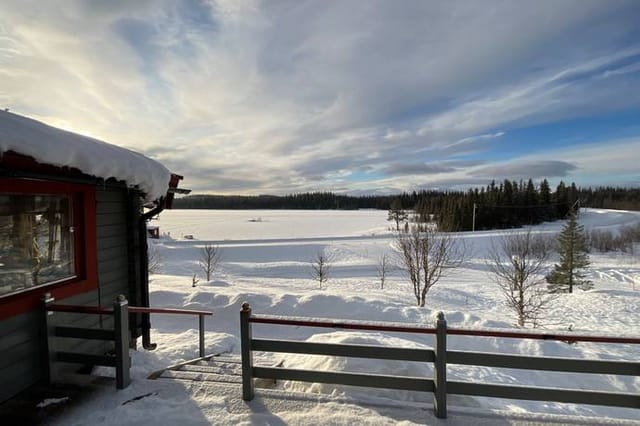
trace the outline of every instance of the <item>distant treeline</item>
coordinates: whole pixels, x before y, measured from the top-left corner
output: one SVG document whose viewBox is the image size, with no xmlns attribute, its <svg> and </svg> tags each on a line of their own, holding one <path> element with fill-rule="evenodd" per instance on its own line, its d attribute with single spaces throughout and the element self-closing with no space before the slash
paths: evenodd
<svg viewBox="0 0 640 426">
<path fill-rule="evenodd" d="M 440 229 L 466 231 L 474 228 L 474 209 L 475 211 L 475 230 L 496 229 L 517 227 L 565 218 L 571 209 L 578 206 L 580 198 L 579 191 L 574 183 L 567 187 L 562 181 L 553 193 L 546 178 L 536 186 L 530 178 L 527 182 L 505 180 L 499 184 L 493 181 L 485 187 L 470 189 L 465 192 L 452 192 L 444 194 L 432 194 L 420 198 L 414 208 L 419 220 L 424 221 L 433 220 L 437 222 Z"/>
<path fill-rule="evenodd" d="M 516 227 L 565 218 L 573 207 L 585 207 L 632 210 L 640 210 L 640 189 L 607 187 L 591 188 L 577 188 L 574 183 L 567 185 L 561 181 L 553 192 L 546 179 L 536 185 L 530 178 L 527 182 L 506 180 L 499 183 L 493 181 L 485 187 L 470 189 L 466 191 L 423 191 L 390 195 L 349 196 L 325 192 L 302 193 L 283 196 L 264 195 L 253 196 L 192 195 L 174 200 L 174 208 L 179 209 L 362 209 L 367 208 L 388 210 L 396 199 L 400 201 L 403 209 L 414 210 L 418 220 L 435 220 L 443 230 L 472 230 L 475 206 L 475 228 L 479 230 Z"/>
<path fill-rule="evenodd" d="M 397 196 L 354 196 L 340 195 L 329 192 L 314 192 L 312 193 L 304 193 L 281 196 L 268 195 L 248 196 L 231 195 L 227 196 L 217 195 L 192 195 L 174 200 L 173 208 L 182 209 L 309 209 L 313 210 L 342 209 L 388 209 L 391 202 Z"/>
</svg>

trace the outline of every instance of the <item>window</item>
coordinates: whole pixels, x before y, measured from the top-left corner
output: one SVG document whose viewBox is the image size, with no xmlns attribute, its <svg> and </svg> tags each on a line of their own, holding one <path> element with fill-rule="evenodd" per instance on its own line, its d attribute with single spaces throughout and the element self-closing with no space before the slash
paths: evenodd
<svg viewBox="0 0 640 426">
<path fill-rule="evenodd" d="M 36 307 L 43 292 L 51 292 L 58 299 L 97 288 L 96 260 L 95 201 L 95 189 L 90 185 L 70 184 L 41 180 L 0 178 L 0 318 L 11 312 L 16 313 Z"/>
<path fill-rule="evenodd" d="M 71 196 L 63 195 L 2 194 L 0 198 L 0 296 L 76 277 L 74 255 L 75 243 L 73 237 L 73 205 Z"/>
</svg>

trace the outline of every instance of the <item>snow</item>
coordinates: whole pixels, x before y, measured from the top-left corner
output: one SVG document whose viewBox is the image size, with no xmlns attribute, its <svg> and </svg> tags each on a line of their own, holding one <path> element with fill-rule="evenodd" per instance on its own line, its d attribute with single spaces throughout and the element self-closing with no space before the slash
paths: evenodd
<svg viewBox="0 0 640 426">
<path fill-rule="evenodd" d="M 51 405 L 55 405 L 65 403 L 69 401 L 71 399 L 68 397 L 64 397 L 60 398 L 49 398 L 45 399 L 41 402 L 36 405 L 37 408 L 43 408 L 47 407 Z"/>
<path fill-rule="evenodd" d="M 417 307 L 403 273 L 395 269 L 382 290 L 374 268 L 380 255 L 393 252 L 393 240 L 384 211 L 173 211 L 164 211 L 157 223 L 164 236 L 150 242 L 163 259 L 160 273 L 151 276 L 151 302 L 153 306 L 208 310 L 214 314 L 206 319 L 206 353 L 239 353 L 239 312 L 244 301 L 249 302 L 255 315 L 392 322 L 433 328 L 438 311 L 444 311 L 449 327 L 515 330 L 515 317 L 504 307 L 500 292 L 489 276 L 484 257 L 492 239 L 519 230 L 460 233 L 469 250 L 469 260 L 454 274 L 446 277 L 428 293 L 426 308 Z M 156 315 L 152 319 L 152 340 L 159 344 L 155 352 L 133 351 L 132 385 L 119 393 L 107 388 L 88 403 L 70 410 L 58 424 L 264 424 L 443 424 L 432 415 L 431 394 L 300 382 L 278 382 L 275 390 L 258 389 L 254 402 L 242 402 L 239 386 L 144 379 L 154 371 L 198 356 L 198 335 L 196 318 Z M 640 336 L 640 266 L 635 255 L 592 253 L 589 277 L 596 285 L 593 290 L 561 295 L 551 306 L 540 332 Z M 640 409 L 448 395 L 449 424 L 549 423 L 566 424 L 640 424 Z M 546 372 L 512 369 L 450 365 L 447 373 L 450 380 L 526 386 L 583 389 L 611 392 L 640 393 L 640 377 Z M 448 349 L 538 356 L 637 361 L 640 350 L 636 345 L 585 343 L 449 336 Z M 254 359 L 257 365 L 328 371 L 364 372 L 431 378 L 432 364 L 323 356 L 256 353 Z M 254 324 L 254 337 L 430 349 L 434 336 L 408 333 L 371 332 Z M 586 228 L 614 229 L 639 222 L 640 213 L 587 209 L 579 219 Z M 217 244 L 222 251 L 222 261 L 212 280 L 191 287 L 193 273 L 198 273 L 198 250 L 205 244 Z M 330 278 L 321 291 L 310 276 L 310 262 L 320 249 L 333 255 Z M 562 222 L 537 225 L 532 231 L 551 235 L 561 230 Z M 193 241 L 180 238 L 187 233 L 195 235 Z M 125 401 L 144 396 L 123 406 Z"/>
<path fill-rule="evenodd" d="M 86 174 L 105 179 L 113 178 L 126 182 L 129 187 L 137 187 L 146 194 L 146 201 L 153 201 L 166 194 L 171 174 L 169 170 L 161 164 L 139 153 L 98 140 L 49 126 L 41 122 L 5 111 L 0 111 L 0 156 L 3 152 L 14 151 L 23 155 L 30 156 L 40 163 L 63 167 L 77 168 Z"/>
</svg>

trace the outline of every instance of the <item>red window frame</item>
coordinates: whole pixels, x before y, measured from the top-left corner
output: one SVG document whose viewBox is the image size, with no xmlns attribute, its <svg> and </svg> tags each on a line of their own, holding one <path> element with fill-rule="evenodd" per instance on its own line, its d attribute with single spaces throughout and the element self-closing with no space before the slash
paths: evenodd
<svg viewBox="0 0 640 426">
<path fill-rule="evenodd" d="M 45 293 L 50 293 L 56 299 L 63 299 L 78 294 L 94 290 L 98 287 L 97 270 L 96 198 L 94 186 L 88 185 L 34 179 L 0 178 L 0 193 L 17 193 L 39 195 L 63 195 L 71 197 L 73 206 L 72 218 L 74 229 L 74 236 L 75 276 L 68 279 L 6 296 L 0 296 L 0 320 L 38 308 Z"/>
</svg>

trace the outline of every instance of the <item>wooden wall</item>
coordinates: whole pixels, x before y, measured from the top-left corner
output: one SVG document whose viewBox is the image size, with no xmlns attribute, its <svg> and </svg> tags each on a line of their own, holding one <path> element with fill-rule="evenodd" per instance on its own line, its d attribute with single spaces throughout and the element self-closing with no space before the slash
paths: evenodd
<svg viewBox="0 0 640 426">
<path fill-rule="evenodd" d="M 97 213 L 97 250 L 99 287 L 95 290 L 55 302 L 70 304 L 111 306 L 115 298 L 121 293 L 130 298 L 129 283 L 134 287 L 133 296 L 137 298 L 139 276 L 132 276 L 133 269 L 131 259 L 139 259 L 130 233 L 136 229 L 140 205 L 138 194 L 123 188 L 98 187 L 96 191 Z M 40 311 L 32 311 L 0 321 L 0 402 L 5 400 L 40 380 L 43 376 L 41 327 L 42 317 Z M 113 322 L 111 316 L 85 315 L 62 313 L 55 313 L 48 318 L 56 325 L 64 324 L 81 327 L 112 328 Z M 51 343 L 56 350 L 102 354 L 110 348 L 108 342 L 94 341 L 84 341 L 68 338 L 54 338 Z M 80 366 L 76 364 L 56 363 L 53 370 L 58 375 L 77 370 Z"/>
</svg>

